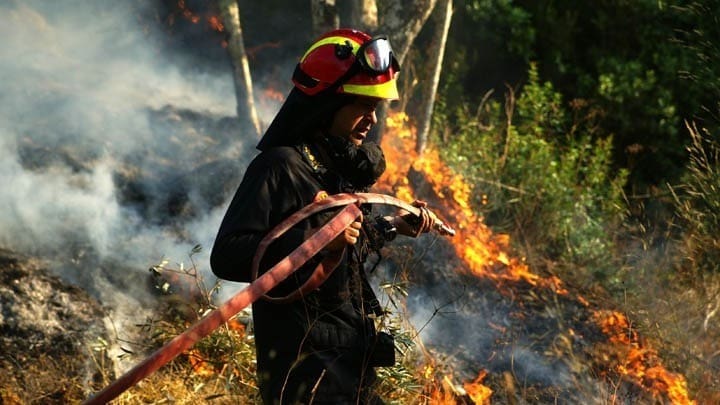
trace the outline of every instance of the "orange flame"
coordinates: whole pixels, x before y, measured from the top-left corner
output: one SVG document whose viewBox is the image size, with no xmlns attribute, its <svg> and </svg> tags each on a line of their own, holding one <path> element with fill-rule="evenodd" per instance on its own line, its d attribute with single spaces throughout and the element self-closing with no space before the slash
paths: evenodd
<svg viewBox="0 0 720 405">
<path fill-rule="evenodd" d="M 279 103 L 284 101 L 285 95 L 285 94 L 278 90 L 271 87 L 266 87 L 262 92 L 262 97 L 266 99 L 274 101 Z"/>
<path fill-rule="evenodd" d="M 490 399 L 493 391 L 488 387 L 482 384 L 483 380 L 487 377 L 488 372 L 485 370 L 481 370 L 477 378 L 472 382 L 466 382 L 463 386 L 466 391 L 468 395 L 475 404 L 480 404 L 485 405 L 490 404 Z"/>
<path fill-rule="evenodd" d="M 467 382 L 463 384 L 462 389 L 454 384 L 452 376 L 446 375 L 441 378 L 437 378 L 430 389 L 428 397 L 428 403 L 434 405 L 455 405 L 459 403 L 469 403 L 468 400 L 477 405 L 489 405 L 491 396 L 493 391 L 482 383 L 487 375 L 487 370 L 482 370 L 476 379 L 471 382 Z M 430 371 L 430 375 L 425 378 L 432 376 L 433 370 L 430 366 L 426 369 L 426 373 Z"/>
<path fill-rule="evenodd" d="M 441 380 L 441 384 L 435 387 L 431 393 L 429 399 L 429 404 L 436 405 L 455 405 L 457 402 L 455 393 L 451 382 L 447 376 Z"/>
<path fill-rule="evenodd" d="M 673 404 L 695 404 L 696 402 L 690 399 L 685 378 L 681 375 L 670 372 L 661 365 L 657 352 L 642 341 L 624 314 L 618 312 L 605 310 L 592 312 L 594 320 L 609 337 L 609 341 L 618 345 L 626 352 L 620 356 L 616 369 L 618 373 L 630 379 L 638 385 L 648 390 L 656 397 L 664 393 Z"/>
<path fill-rule="evenodd" d="M 245 325 L 239 321 L 235 318 L 231 318 L 227 323 L 228 328 L 233 331 L 237 332 L 239 337 L 242 338 L 245 334 Z"/>
<path fill-rule="evenodd" d="M 387 118 L 388 133 L 383 137 L 383 150 L 387 157 L 387 170 L 376 186 L 383 192 L 391 193 L 406 201 L 413 201 L 415 197 L 407 176 L 411 169 L 422 174 L 432 188 L 433 192 L 443 201 L 443 213 L 451 220 L 447 222 L 457 230 L 453 245 L 458 256 L 464 260 L 472 274 L 498 282 L 525 282 L 533 286 L 549 288 L 559 294 L 568 294 L 561 280 L 555 276 L 545 277 L 532 273 L 524 261 L 508 256 L 509 240 L 508 235 L 495 235 L 483 222 L 483 218 L 476 215 L 470 205 L 471 188 L 460 175 L 454 173 L 442 163 L 437 150 L 430 148 L 419 157 L 413 146 L 414 137 L 405 114 L 399 113 Z M 673 404 L 696 404 L 688 395 L 686 382 L 683 376 L 669 372 L 661 365 L 657 353 L 639 341 L 639 337 L 629 326 L 629 322 L 623 314 L 606 311 L 595 311 L 594 317 L 611 343 L 627 349 L 627 354 L 617 360 L 616 371 L 650 392 L 656 397 L 665 395 Z M 482 371 L 475 382 L 466 384 L 466 390 L 480 396 L 472 398 L 477 403 L 486 403 L 492 391 L 480 383 L 488 373 Z M 435 390 L 432 403 L 445 403 L 447 390 Z M 582 305 L 588 308 L 589 302 L 579 294 L 576 300 Z"/>
<path fill-rule="evenodd" d="M 196 14 L 187 8 L 186 4 L 184 0 L 179 0 L 177 4 L 178 4 L 178 8 L 181 10 L 183 17 L 195 24 L 200 20 L 200 17 Z"/>
<path fill-rule="evenodd" d="M 415 199 L 407 177 L 410 168 L 423 174 L 430 184 L 435 194 L 444 201 L 443 208 L 457 232 L 453 245 L 459 257 L 463 258 L 473 274 L 499 282 L 504 281 L 525 281 L 531 285 L 551 288 L 559 294 L 568 294 L 561 280 L 554 276 L 545 278 L 531 272 L 523 261 L 509 257 L 505 251 L 509 245 L 509 235 L 494 235 L 490 229 L 484 225 L 482 217 L 477 216 L 470 205 L 471 195 L 471 188 L 461 175 L 455 173 L 441 162 L 438 151 L 430 147 L 419 157 L 411 142 L 413 135 L 407 123 L 407 116 L 401 113 L 388 117 L 387 124 L 388 130 L 393 132 L 383 137 L 383 150 L 387 157 L 387 170 L 377 186 L 405 201 L 411 201 Z"/>
<path fill-rule="evenodd" d="M 216 374 L 215 368 L 203 358 L 202 354 L 196 349 L 190 349 L 185 353 L 189 362 L 194 373 L 200 376 L 211 376 Z"/>
<path fill-rule="evenodd" d="M 189 9 L 185 1 L 186 0 L 178 0 L 177 5 L 178 14 L 187 20 L 194 24 L 198 24 L 201 20 L 205 20 L 210 28 L 215 31 L 220 32 L 224 32 L 224 25 L 221 18 L 215 15 L 208 15 L 202 16 L 196 12 Z M 171 15 L 169 20 L 171 25 L 174 20 L 174 17 Z"/>
<path fill-rule="evenodd" d="M 224 31 L 224 25 L 221 21 L 220 17 L 216 16 L 209 16 L 207 19 L 208 23 L 215 31 L 222 32 Z"/>
<path fill-rule="evenodd" d="M 193 372 L 197 375 L 205 377 L 217 375 L 222 373 L 226 366 L 227 365 L 220 366 L 214 365 L 206 360 L 209 357 L 205 355 L 199 349 L 195 348 L 191 348 L 184 352 Z M 242 339 L 245 335 L 247 327 L 235 317 L 227 321 L 226 325 L 229 330 L 235 332 L 237 339 Z M 225 363 L 225 361 L 220 361 L 219 364 Z"/>
</svg>

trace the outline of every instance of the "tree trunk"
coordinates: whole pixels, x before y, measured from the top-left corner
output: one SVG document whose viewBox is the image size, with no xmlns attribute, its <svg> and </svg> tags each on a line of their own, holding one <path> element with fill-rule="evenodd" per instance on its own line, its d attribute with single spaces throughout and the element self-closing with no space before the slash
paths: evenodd
<svg viewBox="0 0 720 405">
<path fill-rule="evenodd" d="M 434 71 L 431 78 L 424 88 L 423 97 L 421 98 L 422 106 L 422 115 L 419 120 L 418 124 L 416 150 L 421 155 L 426 146 L 432 120 L 433 108 L 442 69 L 443 58 L 453 11 L 452 0 L 440 0 L 433 15 L 436 24 L 431 47 L 429 51 L 430 59 L 430 68 Z"/>
<path fill-rule="evenodd" d="M 386 33 L 390 38 L 395 56 L 402 65 L 410 47 L 422 27 L 427 20 L 435 5 L 436 0 L 389 0 L 386 4 L 386 8 L 380 14 L 380 26 L 378 31 Z M 381 142 L 385 126 L 385 121 L 387 114 L 387 105 L 383 102 L 376 112 L 378 123 L 369 134 L 368 139 L 377 142 Z"/>
<path fill-rule="evenodd" d="M 353 0 L 351 3 L 351 20 L 350 27 L 358 29 L 371 35 L 375 35 L 378 27 L 378 14 L 377 5 L 375 0 Z"/>
<path fill-rule="evenodd" d="M 437 0 L 393 0 L 387 2 L 387 7 L 381 15 L 380 27 L 380 31 L 389 34 L 396 57 L 401 64 L 414 40 L 422 27 L 427 20 L 436 4 Z"/>
<path fill-rule="evenodd" d="M 314 36 L 317 37 L 324 33 L 339 27 L 339 15 L 335 0 L 311 0 L 312 27 Z"/>
<path fill-rule="evenodd" d="M 247 123 L 243 127 L 252 132 L 255 137 L 259 137 L 261 130 L 260 124 L 255 106 L 250 70 L 246 52 L 245 51 L 238 4 L 236 0 L 218 0 L 218 3 L 228 39 L 228 50 L 233 68 L 233 75 L 236 97 L 236 108 L 238 119 L 243 123 Z"/>
</svg>

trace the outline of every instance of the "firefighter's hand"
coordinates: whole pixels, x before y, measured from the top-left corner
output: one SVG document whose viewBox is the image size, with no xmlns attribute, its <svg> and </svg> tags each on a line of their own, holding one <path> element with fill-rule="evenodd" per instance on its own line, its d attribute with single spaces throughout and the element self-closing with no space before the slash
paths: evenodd
<svg viewBox="0 0 720 405">
<path fill-rule="evenodd" d="M 415 233 L 417 235 L 431 231 L 437 220 L 437 217 L 431 211 L 427 209 L 427 202 L 420 200 L 416 200 L 411 204 L 414 206 L 420 208 L 420 216 L 416 217 L 417 222 L 414 226 Z"/>
<path fill-rule="evenodd" d="M 430 211 L 426 208 L 427 204 L 425 201 L 420 200 L 416 200 L 411 204 L 414 206 L 420 208 L 420 215 L 418 216 L 409 213 L 401 216 L 396 217 L 395 224 L 399 233 L 409 236 L 416 237 L 423 233 L 426 233 L 432 230 L 438 218 Z"/>
<path fill-rule="evenodd" d="M 359 238 L 362 225 L 363 217 L 362 212 L 345 230 L 329 243 L 325 246 L 325 250 L 332 252 L 337 252 L 342 250 L 348 245 L 352 245 L 356 244 Z"/>
</svg>

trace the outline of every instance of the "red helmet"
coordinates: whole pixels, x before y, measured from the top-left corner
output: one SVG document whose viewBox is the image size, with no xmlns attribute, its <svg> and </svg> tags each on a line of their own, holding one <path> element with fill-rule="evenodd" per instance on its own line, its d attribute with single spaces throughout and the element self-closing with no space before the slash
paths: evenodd
<svg viewBox="0 0 720 405">
<path fill-rule="evenodd" d="M 292 79 L 295 86 L 305 94 L 313 96 L 323 91 L 364 96 L 383 99 L 394 100 L 399 98 L 395 76 L 399 70 L 399 65 L 392 52 L 388 39 L 382 36 L 373 38 L 363 32 L 351 29 L 339 29 L 328 32 L 317 39 L 304 54 L 296 68 Z"/>
</svg>

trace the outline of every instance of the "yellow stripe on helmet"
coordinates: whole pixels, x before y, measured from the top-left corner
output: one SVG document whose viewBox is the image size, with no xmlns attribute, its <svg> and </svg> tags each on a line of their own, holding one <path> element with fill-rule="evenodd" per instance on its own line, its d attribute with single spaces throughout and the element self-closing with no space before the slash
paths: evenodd
<svg viewBox="0 0 720 405">
<path fill-rule="evenodd" d="M 330 44 L 344 44 L 348 41 L 352 47 L 353 54 L 356 54 L 360 46 L 360 44 L 346 37 L 340 36 L 333 36 L 324 38 L 314 43 L 305 53 L 301 59 L 301 63 L 313 50 L 323 45 Z"/>
<path fill-rule="evenodd" d="M 344 83 L 342 87 L 344 93 L 391 100 L 395 100 L 399 99 L 399 95 L 395 78 L 394 78 L 384 83 L 367 85 L 353 84 Z"/>
</svg>

